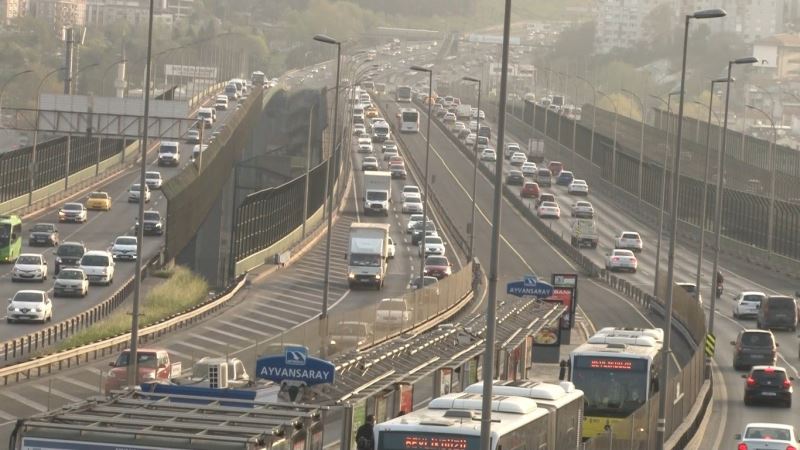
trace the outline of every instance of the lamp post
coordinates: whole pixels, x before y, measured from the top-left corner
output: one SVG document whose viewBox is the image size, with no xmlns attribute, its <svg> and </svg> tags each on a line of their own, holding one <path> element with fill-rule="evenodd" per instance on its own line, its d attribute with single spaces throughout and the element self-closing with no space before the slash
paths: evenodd
<svg viewBox="0 0 800 450">
<path fill-rule="evenodd" d="M 633 97 L 638 101 L 641 114 L 641 128 L 639 160 L 638 183 L 637 193 L 639 198 L 639 209 L 641 212 L 642 206 L 643 165 L 644 153 L 645 126 L 647 109 L 644 102 L 636 93 L 624 88 L 621 91 Z"/>
<path fill-rule="evenodd" d="M 118 64 L 127 63 L 127 58 L 122 58 L 112 63 L 108 66 L 106 68 L 103 73 L 103 76 L 101 80 L 101 95 L 105 97 L 105 81 L 107 77 L 110 70 L 118 65 Z"/>
<path fill-rule="evenodd" d="M 602 97 L 608 98 L 611 103 L 615 113 L 613 127 L 612 150 L 611 180 L 612 190 L 616 190 L 616 155 L 617 133 L 618 116 L 619 116 L 618 110 L 615 103 L 611 97 L 607 94 L 599 90 L 598 93 Z"/>
<path fill-rule="evenodd" d="M 713 248 L 714 254 L 712 272 L 712 282 L 710 287 L 711 299 L 711 310 L 712 314 L 709 315 L 709 325 L 708 333 L 713 335 L 714 329 L 714 315 L 716 299 L 716 288 L 718 284 L 719 262 L 721 239 L 721 230 L 724 182 L 724 171 L 729 105 L 730 87 L 732 83 L 728 82 L 726 85 L 725 104 L 722 135 L 722 141 L 720 149 L 718 153 L 718 166 L 717 183 L 715 197 L 715 207 L 714 211 L 715 215 L 714 223 L 715 239 Z M 727 80 L 733 80 L 732 75 L 732 69 L 733 65 L 747 64 L 753 64 L 759 61 L 752 56 L 729 61 L 727 75 Z"/>
<path fill-rule="evenodd" d="M 4 96 L 6 88 L 14 79 L 25 74 L 31 73 L 34 71 L 29 69 L 14 74 L 5 81 L 0 89 L 0 114 L 2 111 L 2 103 Z"/>
<path fill-rule="evenodd" d="M 71 141 L 72 133 L 67 133 L 67 140 L 65 160 L 64 183 L 64 190 L 66 191 L 69 187 L 69 179 L 71 167 L 70 168 L 71 156 Z M 96 63 L 85 66 L 81 68 L 73 74 L 72 79 L 75 83 L 76 91 L 78 90 L 78 75 L 83 72 L 94 67 L 100 66 Z M 71 100 L 75 97 L 70 96 Z"/>
<path fill-rule="evenodd" d="M 660 384 L 663 388 L 659 394 L 659 414 L 657 424 L 657 449 L 663 449 L 666 435 L 667 393 L 667 383 L 669 379 L 669 356 L 671 352 L 671 336 L 673 301 L 673 283 L 675 254 L 679 209 L 678 201 L 679 197 L 680 159 L 684 105 L 686 67 L 689 27 L 691 19 L 707 19 L 725 17 L 726 11 L 719 9 L 708 9 L 685 15 L 684 37 L 682 57 L 681 80 L 679 92 L 677 135 L 677 141 L 676 150 L 673 158 L 672 189 L 672 210 L 670 234 L 670 241 L 668 253 L 668 265 L 666 293 L 665 332 L 662 355 L 662 370 Z"/>
<path fill-rule="evenodd" d="M 487 290 L 488 290 L 486 320 L 487 326 L 485 338 L 484 360 L 482 370 L 482 378 L 483 382 L 482 393 L 480 443 L 480 450 L 490 450 L 491 446 L 490 434 L 492 423 L 492 401 L 494 357 L 495 347 L 497 293 L 501 220 L 503 164 L 504 158 L 500 156 L 495 160 L 493 211 L 491 238 L 490 265 Z M 499 99 L 497 144 L 497 148 L 502 150 L 504 146 L 509 56 L 509 48 L 512 0 L 505 0 Z"/>
<path fill-rule="evenodd" d="M 473 158 L 473 164 L 472 199 L 471 211 L 470 230 L 469 259 L 472 262 L 474 255 L 474 246 L 475 224 L 476 196 L 477 166 L 478 168 L 478 155 L 477 138 L 473 144 L 473 149 L 474 153 Z M 476 121 L 478 131 L 480 128 L 480 118 L 481 96 L 481 80 L 473 77 L 466 76 L 462 78 L 462 80 L 477 83 L 478 96 L 477 97 L 477 116 Z"/>
<path fill-rule="evenodd" d="M 423 206 L 422 233 L 423 246 L 428 223 L 427 219 L 428 215 L 429 195 L 428 189 L 429 169 L 430 139 L 431 117 L 432 101 L 428 101 L 427 125 L 426 136 L 426 148 L 425 159 L 423 193 Z M 432 99 L 432 70 L 423 66 L 414 65 L 409 68 L 413 71 L 428 73 L 429 85 L 428 99 Z M 420 286 L 424 286 L 424 266 L 425 252 L 421 253 L 419 275 Z"/>
<path fill-rule="evenodd" d="M 336 146 L 340 87 L 341 42 L 329 36 L 318 34 L 313 37 L 314 40 L 325 44 L 336 45 L 336 68 L 334 114 L 333 129 L 331 145 L 332 147 L 328 162 L 326 174 L 326 197 L 328 205 L 328 212 L 326 224 L 326 244 L 325 267 L 322 307 L 320 318 L 322 330 L 321 354 L 323 357 L 327 356 L 327 330 L 328 308 L 330 285 L 330 254 L 332 227 L 333 198 L 331 198 L 332 190 L 331 182 L 333 174 L 333 157 L 336 150 Z"/>
<path fill-rule="evenodd" d="M 589 159 L 590 165 L 593 164 L 594 143 L 596 116 L 597 91 L 593 83 L 587 79 L 581 76 L 576 74 L 576 78 L 585 82 L 592 90 L 593 97 L 592 104 L 592 121 L 590 141 L 590 152 Z"/>
<path fill-rule="evenodd" d="M 774 120 L 770 114 L 759 108 L 749 104 L 745 106 L 764 115 L 770 123 L 772 130 L 772 139 L 770 143 L 769 150 L 768 162 L 770 177 L 770 193 L 768 219 L 767 246 L 768 253 L 772 253 L 774 236 L 773 237 L 774 217 L 775 189 L 775 180 L 774 149 L 777 137 L 777 131 Z"/>
<path fill-rule="evenodd" d="M 35 127 L 33 140 L 33 144 L 29 169 L 29 185 L 28 206 L 32 206 L 33 197 L 33 193 L 35 189 L 35 180 L 37 160 L 38 135 L 39 121 L 40 118 L 39 99 L 43 85 L 48 78 L 60 71 L 65 71 L 67 67 L 62 67 L 48 72 L 40 81 L 37 87 L 35 100 L 36 104 Z"/>
</svg>

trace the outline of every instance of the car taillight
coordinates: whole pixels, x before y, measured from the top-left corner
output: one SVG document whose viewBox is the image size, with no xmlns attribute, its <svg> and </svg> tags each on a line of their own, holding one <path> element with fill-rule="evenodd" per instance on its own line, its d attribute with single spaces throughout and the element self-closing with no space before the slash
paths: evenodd
<svg viewBox="0 0 800 450">
<path fill-rule="evenodd" d="M 614 257 L 613 256 L 612 261 L 616 262 L 619 261 L 619 257 Z"/>
<path fill-rule="evenodd" d="M 786 448 L 786 450 L 797 450 L 795 446 L 789 445 Z"/>
<path fill-rule="evenodd" d="M 748 446 L 744 443 L 739 443 L 741 444 L 738 444 L 737 450 L 748 450 Z"/>
<path fill-rule="evenodd" d="M 785 389 L 789 389 L 791 386 L 791 380 L 787 379 L 786 378 L 783 382 L 783 388 Z"/>
<path fill-rule="evenodd" d="M 747 385 L 752 387 L 756 385 L 756 381 L 751 377 L 748 377 L 746 380 Z"/>
</svg>

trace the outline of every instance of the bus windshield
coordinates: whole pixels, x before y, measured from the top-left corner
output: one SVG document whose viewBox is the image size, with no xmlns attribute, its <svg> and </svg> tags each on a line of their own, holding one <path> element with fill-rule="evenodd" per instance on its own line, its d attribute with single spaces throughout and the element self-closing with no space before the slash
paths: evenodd
<svg viewBox="0 0 800 450">
<path fill-rule="evenodd" d="M 408 86 L 399 86 L 397 89 L 397 94 L 396 96 L 398 101 L 410 101 L 411 99 L 411 93 L 412 95 L 411 88 Z"/>
<path fill-rule="evenodd" d="M 11 224 L 6 223 L 2 223 L 0 226 L 0 246 L 6 246 L 10 244 L 11 228 Z"/>
<path fill-rule="evenodd" d="M 648 381 L 648 373 L 647 360 L 635 358 L 619 358 L 604 356 L 584 356 L 576 355 L 573 362 L 572 373 L 572 381 L 576 387 L 584 392 L 585 410 L 585 416 L 627 417 L 646 402 L 647 397 Z"/>
<path fill-rule="evenodd" d="M 418 113 L 414 111 L 410 111 L 406 112 L 402 112 L 402 120 L 405 122 L 414 122 L 416 121 L 418 117 Z"/>
</svg>

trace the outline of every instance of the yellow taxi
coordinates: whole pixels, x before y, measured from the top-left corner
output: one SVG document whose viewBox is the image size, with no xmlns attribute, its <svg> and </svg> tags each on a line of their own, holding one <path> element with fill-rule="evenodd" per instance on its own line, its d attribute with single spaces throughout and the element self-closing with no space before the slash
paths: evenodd
<svg viewBox="0 0 800 450">
<path fill-rule="evenodd" d="M 378 117 L 379 114 L 377 108 L 373 107 L 372 107 L 365 109 L 365 114 L 367 118 L 371 118 Z"/>
<path fill-rule="evenodd" d="M 90 193 L 87 200 L 85 205 L 87 209 L 94 210 L 102 210 L 107 211 L 111 210 L 112 200 L 110 195 L 106 192 L 97 191 Z"/>
</svg>

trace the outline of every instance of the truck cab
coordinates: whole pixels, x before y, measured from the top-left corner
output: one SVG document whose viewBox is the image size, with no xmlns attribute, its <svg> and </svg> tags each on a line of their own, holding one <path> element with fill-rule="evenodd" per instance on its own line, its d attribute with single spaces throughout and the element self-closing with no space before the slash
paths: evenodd
<svg viewBox="0 0 800 450">
<path fill-rule="evenodd" d="M 391 173 L 384 171 L 373 171 L 364 174 L 364 215 L 375 214 L 381 214 L 388 217 L 389 213 L 391 197 Z"/>
<path fill-rule="evenodd" d="M 348 283 L 350 288 L 357 286 L 365 286 L 374 287 L 379 290 L 382 288 L 387 272 L 387 261 L 389 257 L 389 235 L 390 225 L 378 223 L 351 223 L 347 258 L 348 264 Z"/>
<path fill-rule="evenodd" d="M 167 381 L 173 378 L 180 376 L 182 367 L 180 362 L 172 362 L 169 354 L 165 349 L 147 348 L 141 348 L 137 350 L 137 375 L 136 384 L 138 385 L 144 382 L 163 381 Z M 104 390 L 107 395 L 112 391 L 124 388 L 127 384 L 128 368 L 130 360 L 130 350 L 126 349 L 119 355 L 117 359 L 109 364 L 111 368 L 108 373 L 105 382 Z"/>
</svg>

